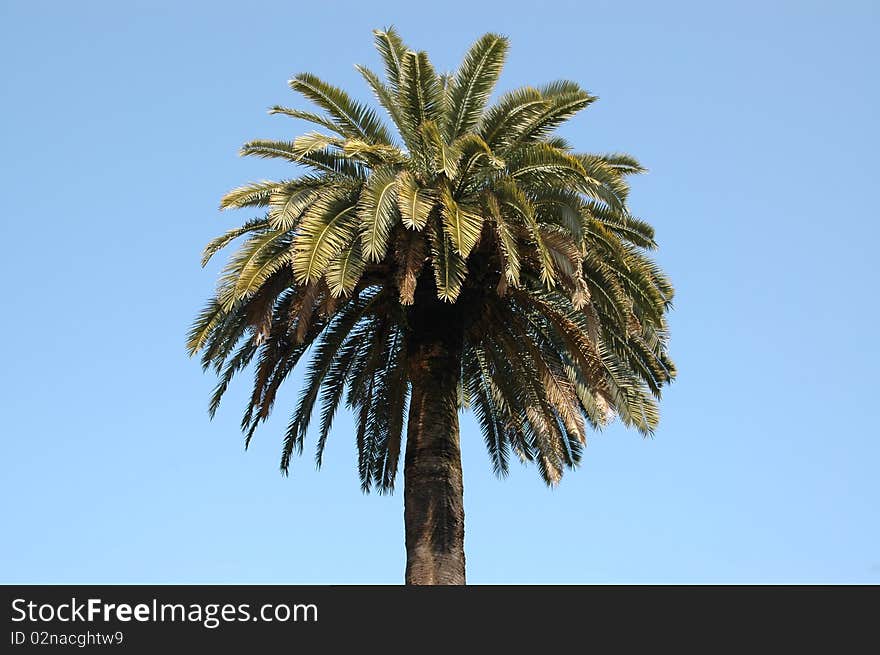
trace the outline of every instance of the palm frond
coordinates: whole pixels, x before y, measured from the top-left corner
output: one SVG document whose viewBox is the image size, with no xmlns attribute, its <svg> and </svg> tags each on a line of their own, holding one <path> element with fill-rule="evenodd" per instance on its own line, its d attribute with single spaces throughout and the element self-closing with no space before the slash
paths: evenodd
<svg viewBox="0 0 880 655">
<path fill-rule="evenodd" d="M 460 292 L 467 273 L 467 266 L 465 261 L 458 252 L 455 246 L 442 228 L 438 230 L 435 226 L 429 232 L 430 248 L 438 297 L 442 300 L 448 302 L 455 302 Z"/>
<path fill-rule="evenodd" d="M 333 297 L 348 296 L 354 289 L 366 266 L 362 253 L 360 241 L 356 240 L 348 247 L 344 249 L 330 261 L 325 272 L 325 276 Z"/>
<path fill-rule="evenodd" d="M 258 231 L 269 229 L 270 225 L 270 220 L 265 217 L 250 220 L 239 227 L 230 230 L 209 242 L 203 251 L 201 262 L 202 267 L 205 267 L 211 259 L 217 252 L 242 235 Z"/>
<path fill-rule="evenodd" d="M 328 194 L 321 197 L 307 211 L 298 229 L 294 244 L 293 269 L 299 282 L 306 283 L 319 278 L 324 274 L 331 259 L 350 245 L 357 235 L 357 219 L 355 215 L 358 200 L 350 195 L 337 197 Z"/>
<path fill-rule="evenodd" d="M 404 125 L 402 126 L 404 138 L 411 149 L 416 142 L 420 127 L 427 121 L 439 122 L 442 117 L 442 90 L 436 73 L 425 52 L 407 51 L 402 57 L 398 95 L 398 100 Z"/>
<path fill-rule="evenodd" d="M 272 115 L 278 114 L 305 121 L 315 124 L 335 132 L 342 137 L 348 136 L 331 118 L 317 113 L 311 112 L 276 105 L 271 107 L 268 113 Z"/>
<path fill-rule="evenodd" d="M 505 37 L 492 33 L 482 36 L 469 50 L 459 70 L 450 83 L 447 94 L 449 99 L 448 120 L 446 131 L 447 138 L 451 141 L 472 129 L 480 119 L 486 104 L 497 81 L 503 66 L 509 43 Z"/>
<path fill-rule="evenodd" d="M 309 99 L 326 111 L 332 118 L 339 131 L 348 138 L 359 138 L 371 143 L 390 143 L 390 137 L 384 125 L 374 110 L 354 100 L 343 90 L 325 82 L 316 76 L 308 73 L 303 73 L 289 81 L 289 86 Z"/>
<path fill-rule="evenodd" d="M 441 192 L 443 228 L 444 232 L 462 258 L 466 259 L 475 245 L 481 234 L 483 222 L 483 217 L 478 207 L 466 205 L 455 200 L 450 189 L 446 186 Z"/>
<path fill-rule="evenodd" d="M 388 240 L 392 229 L 400 217 L 397 205 L 397 178 L 394 170 L 389 168 L 380 168 L 373 171 L 362 191 L 357 211 L 361 228 L 361 243 L 363 255 L 366 261 L 378 262 L 385 256 Z"/>
<path fill-rule="evenodd" d="M 391 90 L 396 92 L 400 85 L 404 57 L 408 49 L 393 26 L 383 30 L 374 30 L 374 43 L 385 64 L 386 74 Z"/>
<path fill-rule="evenodd" d="M 397 191 L 398 206 L 404 227 L 415 230 L 422 230 L 425 226 L 432 210 L 436 205 L 438 199 L 434 190 L 429 187 L 421 187 L 409 171 L 403 171 L 398 174 Z"/>
<path fill-rule="evenodd" d="M 266 180 L 248 184 L 234 189 L 225 194 L 221 200 L 220 205 L 220 210 L 257 206 L 264 206 L 268 204 L 271 194 L 284 186 L 284 182 L 271 181 Z"/>
</svg>

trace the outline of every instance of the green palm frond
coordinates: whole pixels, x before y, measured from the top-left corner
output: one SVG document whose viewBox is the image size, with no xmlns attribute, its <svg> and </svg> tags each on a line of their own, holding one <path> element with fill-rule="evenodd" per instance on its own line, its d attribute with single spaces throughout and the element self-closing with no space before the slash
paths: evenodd
<svg viewBox="0 0 880 655">
<path fill-rule="evenodd" d="M 478 206 L 470 206 L 458 202 L 453 198 L 451 190 L 447 187 L 441 191 L 443 230 L 460 256 L 466 259 L 475 245 L 482 231 L 483 217 Z"/>
<path fill-rule="evenodd" d="M 475 178 L 479 179 L 483 169 L 488 167 L 490 173 L 505 167 L 505 162 L 494 154 L 486 142 L 478 135 L 471 133 L 459 136 L 452 145 L 453 150 L 460 158 L 458 169 L 458 191 L 463 191 L 475 183 Z"/>
<path fill-rule="evenodd" d="M 269 218 L 272 229 L 287 232 L 296 227 L 305 212 L 315 200 L 321 197 L 321 190 L 309 188 L 303 189 L 295 189 L 281 188 L 273 193 L 270 197 L 269 206 L 270 204 Z"/>
<path fill-rule="evenodd" d="M 250 220 L 239 227 L 230 230 L 209 242 L 203 251 L 201 262 L 202 267 L 205 267 L 211 259 L 217 252 L 242 235 L 254 232 L 266 230 L 270 228 L 270 221 L 267 217 Z"/>
<path fill-rule="evenodd" d="M 315 347 L 315 352 L 311 359 L 305 385 L 303 389 L 296 409 L 293 414 L 285 441 L 282 458 L 281 470 L 288 471 L 292 451 L 299 448 L 307 432 L 313 412 L 314 405 L 317 400 L 326 376 L 330 371 L 343 344 L 354 328 L 376 301 L 378 294 L 374 294 L 346 304 L 334 317 L 322 333 Z"/>
<path fill-rule="evenodd" d="M 592 182 L 579 159 L 563 151 L 543 143 L 534 143 L 520 148 L 507 156 L 507 174 L 512 178 L 529 187 L 540 187 L 551 188 L 555 187 L 576 188 L 588 180 Z"/>
<path fill-rule="evenodd" d="M 359 163 L 348 159 L 341 153 L 331 148 L 316 150 L 310 148 L 298 147 L 295 142 L 290 142 L 266 140 L 256 140 L 243 145 L 240 151 L 241 156 L 255 156 L 268 159 L 282 159 L 295 164 L 299 164 L 314 169 L 319 173 L 332 174 L 359 180 L 365 176 Z"/>
<path fill-rule="evenodd" d="M 211 298 L 198 315 L 188 333 L 187 342 L 187 349 L 190 355 L 193 355 L 202 349 L 213 331 L 223 318 L 225 314 L 222 303 L 216 298 Z"/>
<path fill-rule="evenodd" d="M 404 119 L 397 101 L 398 86 L 396 81 L 392 87 L 384 83 L 375 72 L 364 66 L 359 65 L 355 67 L 370 87 L 379 104 L 384 108 L 398 129 L 404 124 Z"/>
<path fill-rule="evenodd" d="M 443 175 L 448 179 L 456 178 L 458 171 L 458 161 L 460 154 L 456 148 L 447 144 L 437 124 L 432 120 L 426 120 L 419 126 L 419 132 L 426 147 L 429 160 L 431 164 L 430 173 Z"/>
<path fill-rule="evenodd" d="M 504 424 L 505 409 L 500 404 L 494 391 L 485 357 L 481 352 L 471 349 L 466 354 L 463 374 L 471 405 L 483 432 L 486 448 L 492 462 L 494 473 L 500 477 L 506 476 L 509 470 L 509 461 L 510 439 Z"/>
<path fill-rule="evenodd" d="M 529 87 L 526 87 L 510 91 L 503 95 L 496 105 L 492 106 L 484 115 L 479 126 L 478 134 L 492 149 L 499 151 L 510 145 L 526 127 L 538 120 L 548 107 L 548 102 L 539 90 Z"/>
<path fill-rule="evenodd" d="M 341 137 L 347 137 L 346 132 L 340 128 L 338 124 L 328 117 L 317 113 L 299 110 L 278 105 L 275 105 L 268 110 L 270 115 L 278 114 L 305 121 L 315 124 L 335 132 Z"/>
<path fill-rule="evenodd" d="M 285 186 L 285 182 L 267 181 L 251 183 L 242 187 L 238 187 L 225 194 L 221 200 L 220 209 L 241 208 L 255 206 L 263 206 L 267 205 L 272 194 Z"/>
<path fill-rule="evenodd" d="M 372 166 L 384 165 L 405 164 L 408 160 L 407 155 L 396 147 L 391 145 L 383 144 L 371 144 L 358 139 L 347 139 L 342 146 L 343 153 L 347 157 L 362 161 Z"/>
<path fill-rule="evenodd" d="M 326 443 L 330 433 L 336 412 L 344 395 L 349 374 L 353 362 L 360 348 L 369 341 L 368 336 L 372 325 L 368 322 L 364 322 L 359 326 L 352 330 L 338 350 L 324 378 L 320 393 L 321 413 L 319 434 L 317 439 L 315 459 L 316 465 L 320 468 Z"/>
<path fill-rule="evenodd" d="M 331 116 L 334 123 L 343 135 L 349 138 L 359 138 L 371 143 L 390 143 L 390 136 L 382 122 L 374 110 L 354 100 L 343 90 L 331 85 L 308 73 L 303 73 L 289 81 L 290 88 L 300 93 L 323 109 Z"/>
<path fill-rule="evenodd" d="M 461 67 L 451 82 L 448 89 L 449 105 L 448 109 L 447 138 L 451 141 L 468 132 L 479 122 L 486 104 L 500 74 L 509 44 L 507 38 L 494 34 L 486 34 L 473 45 L 466 55 Z"/>
<path fill-rule="evenodd" d="M 362 251 L 366 261 L 379 261 L 384 257 L 389 237 L 392 229 L 399 219 L 399 213 L 397 205 L 397 178 L 393 169 L 383 168 L 374 170 L 362 191 L 358 208 L 358 216 L 361 227 Z"/>
<path fill-rule="evenodd" d="M 432 209 L 436 206 L 438 199 L 433 189 L 420 186 L 412 174 L 408 171 L 403 171 L 398 174 L 397 191 L 398 206 L 401 216 L 403 225 L 414 230 L 422 230 L 425 226 Z"/>
<path fill-rule="evenodd" d="M 289 262 L 291 257 L 291 236 L 287 230 L 270 230 L 251 235 L 234 255 L 221 273 L 218 295 L 227 310 L 235 303 L 241 301 L 254 294 L 271 275 Z"/>
<path fill-rule="evenodd" d="M 436 227 L 429 231 L 430 250 L 432 259 L 438 298 L 447 302 L 455 302 L 460 292 L 467 273 L 467 267 L 465 259 L 461 257 L 455 246 L 442 228 L 438 230 Z"/>
<path fill-rule="evenodd" d="M 496 185 L 496 190 L 502 210 L 516 218 L 525 228 L 534 247 L 532 252 L 522 253 L 527 256 L 532 254 L 536 255 L 539 266 L 539 273 L 541 281 L 548 286 L 555 283 L 554 267 L 552 256 L 545 243 L 535 215 L 535 210 L 533 204 L 514 179 L 500 180 Z"/>
<path fill-rule="evenodd" d="M 357 198 L 349 195 L 337 198 L 331 195 L 325 195 L 318 199 L 307 211 L 299 227 L 293 255 L 293 269 L 299 282 L 306 283 L 318 279 L 324 274 L 331 259 L 350 245 L 357 235 L 357 219 L 355 213 L 357 206 Z"/>
<path fill-rule="evenodd" d="M 519 122 L 510 131 L 512 136 L 507 139 L 510 146 L 537 141 L 550 135 L 554 129 L 594 102 L 596 98 L 580 88 L 575 83 L 567 82 L 558 82 L 542 87 L 539 92 L 545 103 L 541 111 L 535 115 Z"/>
<path fill-rule="evenodd" d="M 486 196 L 486 204 L 488 215 L 493 218 L 499 254 L 502 262 L 506 284 L 518 286 L 520 277 L 520 260 L 519 247 L 513 226 L 502 211 L 500 203 L 497 197 L 491 193 Z"/>
<path fill-rule="evenodd" d="M 399 88 L 403 65 L 403 59 L 408 49 L 393 26 L 386 29 L 374 31 L 374 43 L 384 62 L 388 81 L 392 91 L 396 92 Z"/>
<path fill-rule="evenodd" d="M 356 240 L 349 247 L 344 249 L 330 261 L 325 272 L 325 276 L 333 296 L 347 296 L 354 290 L 366 266 L 362 253 L 360 241 Z"/>
<path fill-rule="evenodd" d="M 403 124 L 399 126 L 404 139 L 411 151 L 417 153 L 423 148 L 419 133 L 421 127 L 426 121 L 439 122 L 443 115 L 442 89 L 436 73 L 426 53 L 407 51 L 402 57 L 400 73 L 400 82 L 397 94 L 397 100 Z"/>
</svg>

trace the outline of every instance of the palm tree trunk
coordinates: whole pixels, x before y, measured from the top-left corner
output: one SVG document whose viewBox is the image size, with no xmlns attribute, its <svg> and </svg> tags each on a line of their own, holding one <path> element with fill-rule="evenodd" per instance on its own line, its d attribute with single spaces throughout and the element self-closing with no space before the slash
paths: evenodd
<svg viewBox="0 0 880 655">
<path fill-rule="evenodd" d="M 458 387 L 460 375 L 462 340 L 454 310 L 447 304 L 422 314 L 414 327 L 408 349 L 409 368 L 412 391 L 410 402 L 404 472 L 404 511 L 407 560 L 405 580 L 408 585 L 465 585 L 463 486 L 458 415 Z"/>
</svg>

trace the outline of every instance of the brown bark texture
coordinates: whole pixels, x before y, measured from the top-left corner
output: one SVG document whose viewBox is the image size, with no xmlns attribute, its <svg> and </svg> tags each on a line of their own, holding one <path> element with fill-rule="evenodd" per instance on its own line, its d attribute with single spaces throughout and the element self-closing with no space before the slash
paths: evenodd
<svg viewBox="0 0 880 655">
<path fill-rule="evenodd" d="M 404 513 L 407 560 L 405 579 L 408 585 L 465 585 L 463 485 L 458 414 L 458 387 L 460 376 L 462 341 L 460 308 L 435 301 L 426 303 L 412 313 L 407 349 L 409 372 L 412 387 L 408 423 L 404 470 Z"/>
</svg>

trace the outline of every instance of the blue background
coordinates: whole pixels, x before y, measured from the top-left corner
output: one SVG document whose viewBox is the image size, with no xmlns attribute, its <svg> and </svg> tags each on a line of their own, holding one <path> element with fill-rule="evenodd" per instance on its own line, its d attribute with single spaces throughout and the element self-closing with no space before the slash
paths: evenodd
<svg viewBox="0 0 880 655">
<path fill-rule="evenodd" d="M 469 582 L 880 582 L 877 398 L 877 207 L 878 3 L 676 3 L 567 2 L 247 3 L 48 2 L 3 0 L 0 20 L 3 174 L 0 343 L 2 420 L 0 582 L 137 582 L 396 583 L 403 579 L 402 494 L 362 496 L 358 488 L 350 418 L 339 419 L 321 473 L 313 470 L 313 438 L 287 480 L 277 470 L 281 436 L 297 387 L 290 384 L 247 454 L 237 428 L 248 379 L 235 386 L 213 424 L 205 414 L 213 379 L 184 354 L 184 335 L 195 312 L 210 293 L 222 258 L 203 272 L 197 262 L 206 240 L 251 216 L 218 213 L 221 193 L 246 181 L 291 174 L 278 163 L 237 158 L 237 147 L 250 138 L 289 138 L 306 127 L 265 113 L 272 104 L 299 104 L 285 82 L 295 72 L 312 71 L 368 100 L 354 63 L 380 67 L 369 30 L 395 23 L 411 46 L 428 50 L 438 70 L 454 70 L 469 44 L 486 30 L 509 34 L 513 44 L 499 90 L 571 77 L 601 98 L 563 131 L 582 150 L 632 152 L 651 170 L 634 182 L 633 209 L 657 227 L 661 261 L 677 285 L 672 348 L 681 376 L 664 397 L 662 426 L 651 441 L 615 426 L 592 438 L 582 467 L 549 491 L 534 470 L 516 466 L 507 480 L 494 479 L 472 417 L 463 422 Z"/>
</svg>

